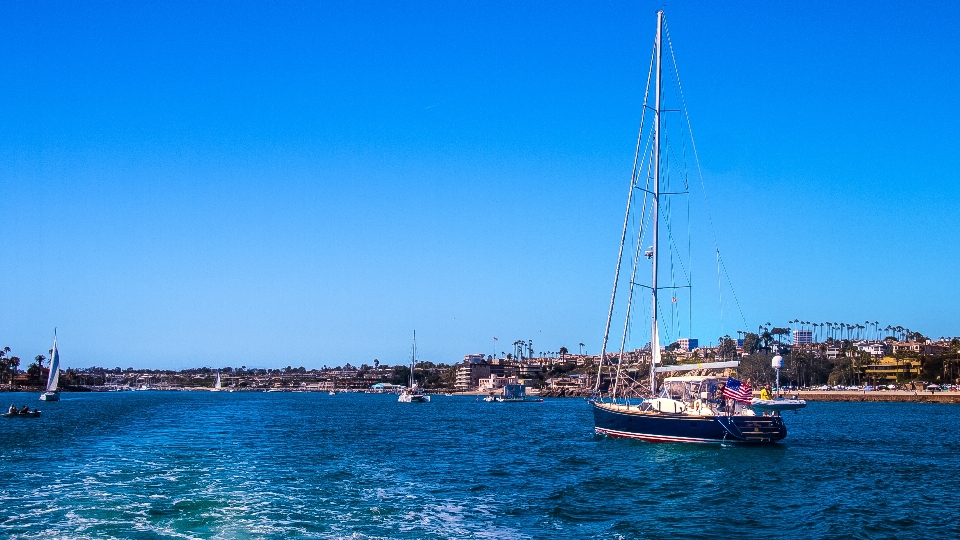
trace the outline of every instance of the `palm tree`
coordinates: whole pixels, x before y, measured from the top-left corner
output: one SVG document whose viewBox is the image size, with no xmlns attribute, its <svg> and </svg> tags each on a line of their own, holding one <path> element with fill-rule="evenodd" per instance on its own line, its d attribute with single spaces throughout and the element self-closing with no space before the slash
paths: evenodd
<svg viewBox="0 0 960 540">
<path fill-rule="evenodd" d="M 21 361 L 18 356 L 13 356 L 8 358 L 10 373 L 10 383 L 13 383 L 13 379 L 17 374 L 19 370 L 19 366 Z"/>
<path fill-rule="evenodd" d="M 37 378 L 38 384 L 42 384 L 42 371 L 43 363 L 47 358 L 43 355 L 37 355 L 34 360 L 34 363 L 29 367 L 36 367 Z"/>
<path fill-rule="evenodd" d="M 0 350 L 0 381 L 2 381 L 4 376 L 6 375 L 10 368 L 10 360 L 12 359 L 6 357 L 7 353 L 9 353 L 11 349 L 7 346 Z"/>
<path fill-rule="evenodd" d="M 582 343 L 579 343 L 580 350 L 580 354 L 581 356 L 583 355 L 583 351 L 584 343 L 580 342 Z"/>
</svg>

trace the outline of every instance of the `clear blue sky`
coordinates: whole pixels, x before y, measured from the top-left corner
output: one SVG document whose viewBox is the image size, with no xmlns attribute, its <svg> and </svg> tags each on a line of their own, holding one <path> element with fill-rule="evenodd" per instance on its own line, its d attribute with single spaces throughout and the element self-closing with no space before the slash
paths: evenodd
<svg viewBox="0 0 960 540">
<path fill-rule="evenodd" d="M 535 350 L 599 350 L 658 2 L 602 3 L 516 2 L 249 3 L 97 2 L 75 4 L 3 3 L 0 9 L 0 342 L 25 359 L 47 351 L 56 325 L 64 363 L 72 367 L 307 366 L 406 361 L 414 328 L 423 359 L 451 363 L 468 353 L 507 349 L 515 339 L 533 339 Z M 960 12 L 953 3 L 682 2 L 665 8 L 702 162 L 717 234 L 747 325 L 800 319 L 902 325 L 935 336 L 960 334 L 960 149 Z M 693 333 L 705 342 L 744 327 L 734 307 L 725 304 L 723 322 L 715 309 L 698 309 Z M 695 275 L 695 288 L 715 291 L 710 259 Z"/>
</svg>

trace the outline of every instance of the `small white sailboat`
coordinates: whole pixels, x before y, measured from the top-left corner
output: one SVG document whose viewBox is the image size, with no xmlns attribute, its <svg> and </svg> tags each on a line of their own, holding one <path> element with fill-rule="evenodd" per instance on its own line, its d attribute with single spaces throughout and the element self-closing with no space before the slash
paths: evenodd
<svg viewBox="0 0 960 540">
<path fill-rule="evenodd" d="M 416 337 L 414 332 L 414 339 L 412 348 L 412 352 L 408 387 L 404 388 L 398 398 L 398 402 L 403 403 L 421 403 L 430 402 L 430 396 L 423 393 L 422 389 L 415 382 L 414 371 L 416 360 Z"/>
<path fill-rule="evenodd" d="M 44 393 L 40 395 L 40 400 L 45 401 L 60 401 L 60 393 L 58 389 L 59 373 L 59 366 L 60 360 L 57 346 L 56 331 L 51 356 L 51 362 L 46 387 Z"/>
<path fill-rule="evenodd" d="M 212 390 L 215 391 L 221 391 L 222 389 L 222 384 L 220 374 L 218 371 L 216 374 L 216 378 L 214 386 Z"/>
</svg>

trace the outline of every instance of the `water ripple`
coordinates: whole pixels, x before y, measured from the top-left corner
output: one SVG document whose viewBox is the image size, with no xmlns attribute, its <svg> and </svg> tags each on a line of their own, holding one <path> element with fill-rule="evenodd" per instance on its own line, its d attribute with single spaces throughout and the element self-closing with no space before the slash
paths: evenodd
<svg viewBox="0 0 960 540">
<path fill-rule="evenodd" d="M 654 538 L 732 536 L 746 532 L 820 538 L 896 538 L 914 535 L 949 537 L 955 533 L 952 502 L 960 492 L 954 479 L 960 474 L 958 407 L 909 404 L 818 403 L 786 419 L 790 433 L 784 444 L 763 448 L 649 444 L 593 436 L 590 408 L 578 399 L 519 405 L 477 403 L 473 398 L 441 397 L 426 405 L 398 404 L 393 396 L 294 394 L 136 392 L 109 394 L 65 394 L 62 402 L 45 404 L 43 418 L 0 422 L 0 536 L 11 538 L 148 538 L 259 539 L 288 538 Z M 27 394 L 13 396 L 17 402 L 37 399 Z"/>
</svg>

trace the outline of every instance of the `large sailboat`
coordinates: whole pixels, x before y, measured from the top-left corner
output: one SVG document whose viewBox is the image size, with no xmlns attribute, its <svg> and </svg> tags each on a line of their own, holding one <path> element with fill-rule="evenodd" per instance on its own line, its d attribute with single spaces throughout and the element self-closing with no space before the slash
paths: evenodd
<svg viewBox="0 0 960 540">
<path fill-rule="evenodd" d="M 398 399 L 399 403 L 421 403 L 430 402 L 430 396 L 423 393 L 422 389 L 417 384 L 415 379 L 414 372 L 416 361 L 416 336 L 414 330 L 410 370 L 408 384 L 401 392 Z"/>
<path fill-rule="evenodd" d="M 690 442 L 771 443 L 783 439 L 787 432 L 778 410 L 771 410 L 758 414 L 750 406 L 752 395 L 748 385 L 727 376 L 704 374 L 717 370 L 731 370 L 740 364 L 736 361 L 718 361 L 666 366 L 662 360 L 658 314 L 664 307 L 658 302 L 660 292 L 685 287 L 658 285 L 658 273 L 661 260 L 660 223 L 663 211 L 661 197 L 680 194 L 676 188 L 664 189 L 662 165 L 666 160 L 661 154 L 665 142 L 663 113 L 687 112 L 685 106 L 680 110 L 666 110 L 662 102 L 662 67 L 666 26 L 663 11 L 658 11 L 655 44 L 647 81 L 644 109 L 651 112 L 653 119 L 652 134 L 644 132 L 642 120 L 620 247 L 620 251 L 601 352 L 601 358 L 592 405 L 596 434 L 632 438 L 653 442 Z M 645 389 L 637 376 L 628 388 L 628 376 L 624 371 L 626 338 L 630 328 L 630 318 L 635 286 L 651 290 L 650 363 L 648 385 Z M 632 264 L 623 335 L 615 375 L 607 378 L 607 391 L 601 394 L 602 372 L 607 349 L 629 223 L 639 223 Z M 637 266 L 642 256 L 651 261 L 651 282 L 649 286 L 636 284 Z M 631 203 L 636 192 L 644 193 L 641 218 L 631 220 Z M 652 228 L 652 246 L 641 255 L 642 238 Z M 631 401 L 628 390 L 647 393 L 641 401 Z M 674 290 L 666 309 L 674 309 L 677 294 Z M 657 373 L 665 375 L 661 389 L 657 388 Z M 646 185 L 639 185 L 640 172 L 646 171 Z M 670 243 L 675 244 L 672 230 L 668 229 Z M 647 102 L 652 90 L 654 102 L 651 107 Z M 649 226 L 646 213 L 648 199 L 650 203 Z M 678 77 L 674 82 L 675 88 L 681 89 Z M 681 127 L 689 129 L 689 122 Z"/>
<path fill-rule="evenodd" d="M 60 360 L 57 345 L 56 330 L 51 356 L 51 362 L 49 370 L 48 378 L 44 392 L 40 395 L 40 400 L 47 401 L 60 401 L 60 393 L 58 389 L 59 373 L 59 366 Z"/>
</svg>

